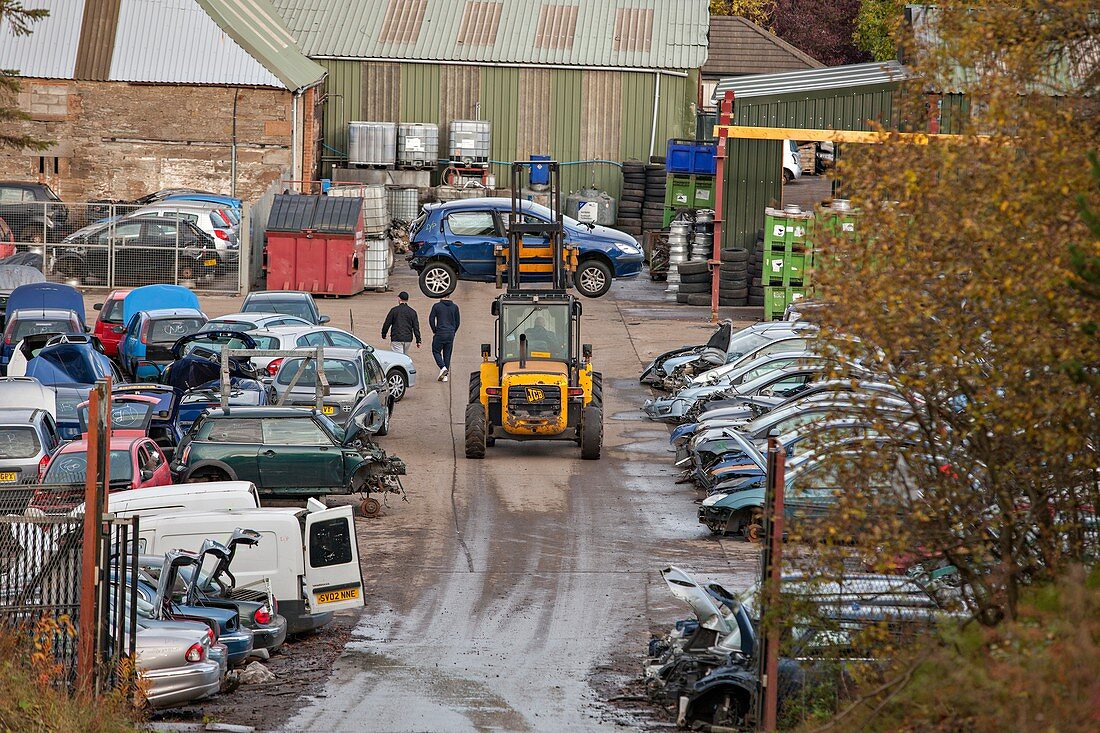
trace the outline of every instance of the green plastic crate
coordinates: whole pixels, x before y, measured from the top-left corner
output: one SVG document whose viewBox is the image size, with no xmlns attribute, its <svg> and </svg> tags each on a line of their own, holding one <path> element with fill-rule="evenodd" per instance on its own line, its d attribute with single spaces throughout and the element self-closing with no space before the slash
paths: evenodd
<svg viewBox="0 0 1100 733">
<path fill-rule="evenodd" d="M 694 208 L 695 192 L 695 176 L 689 175 L 668 175 L 666 181 L 666 192 L 665 203 L 666 207 L 679 208 Z"/>
<path fill-rule="evenodd" d="M 794 214 L 771 208 L 765 208 L 765 248 L 769 250 L 783 250 L 788 248 L 792 250 L 808 249 L 812 247 L 812 231 L 814 218 L 812 213 L 802 213 Z"/>
<path fill-rule="evenodd" d="M 809 270 L 812 265 L 812 256 L 806 252 L 795 252 L 785 251 L 781 252 L 765 251 L 763 262 L 762 281 L 764 286 L 781 286 L 785 288 L 792 286 L 800 286 L 808 284 Z"/>
<path fill-rule="evenodd" d="M 807 297 L 807 287 L 764 287 L 764 300 L 765 320 L 776 320 L 782 317 L 788 304 Z"/>
<path fill-rule="evenodd" d="M 715 178 L 708 176 L 696 175 L 695 179 L 693 200 L 695 209 L 714 209 L 714 194 Z"/>
</svg>

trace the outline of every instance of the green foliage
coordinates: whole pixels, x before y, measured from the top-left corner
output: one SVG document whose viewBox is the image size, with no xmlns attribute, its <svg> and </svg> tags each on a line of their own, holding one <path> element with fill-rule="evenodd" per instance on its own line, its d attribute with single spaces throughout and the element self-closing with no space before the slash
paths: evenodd
<svg viewBox="0 0 1100 733">
<path fill-rule="evenodd" d="M 0 630 L 0 730 L 45 733 L 121 733 L 137 730 L 137 715 L 122 692 L 89 699 L 71 694 L 53 654 L 53 642 L 61 635 L 74 633 L 65 620 L 43 622 L 27 633 Z"/>
<path fill-rule="evenodd" d="M 959 629 L 946 629 L 941 640 L 897 658 L 889 676 L 893 683 L 863 690 L 867 695 L 825 728 L 810 722 L 798 730 L 857 730 L 869 733 L 1000 733 L 1017 730 L 1054 731 L 1065 733 L 1095 731 L 1100 723 L 1097 702 L 1100 697 L 1100 678 L 1093 672 L 1100 667 L 1100 595 L 1095 576 L 1087 583 L 1077 569 L 1059 583 L 1042 586 L 1025 593 L 1017 620 L 993 628 L 972 625 Z"/>
<path fill-rule="evenodd" d="M 903 19 L 904 2 L 900 0 L 863 0 L 856 18 L 853 39 L 857 47 L 867 52 L 877 61 L 885 61 L 897 58 L 897 38 Z"/>
<path fill-rule="evenodd" d="M 710 11 L 711 15 L 736 16 L 741 16 L 760 26 L 767 28 L 770 22 L 773 4 L 772 0 L 710 0 Z"/>
<path fill-rule="evenodd" d="M 49 146 L 49 142 L 36 139 L 32 136 L 9 132 L 12 123 L 29 119 L 27 115 L 15 106 L 8 106 L 9 101 L 16 97 L 20 88 L 17 78 L 17 71 L 0 69 L 0 148 L 43 150 Z M 49 11 L 45 9 L 27 9 L 20 0 L 0 0 L 0 27 L 7 25 L 8 30 L 15 36 L 23 36 L 31 33 L 33 23 L 48 16 Z"/>
</svg>

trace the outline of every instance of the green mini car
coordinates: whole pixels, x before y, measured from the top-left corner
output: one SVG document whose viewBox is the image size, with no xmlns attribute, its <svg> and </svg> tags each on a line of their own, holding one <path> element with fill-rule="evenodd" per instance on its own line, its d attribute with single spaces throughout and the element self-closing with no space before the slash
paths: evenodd
<svg viewBox="0 0 1100 733">
<path fill-rule="evenodd" d="M 382 506 L 370 493 L 404 493 L 399 477 L 406 474 L 406 464 L 399 458 L 387 455 L 371 438 L 383 419 L 367 400 L 362 400 L 343 428 L 316 409 L 287 407 L 233 407 L 211 410 L 198 419 L 177 449 L 170 467 L 177 482 L 240 480 L 253 481 L 261 496 L 285 498 L 361 493 L 367 495 L 359 505 L 360 512 L 367 516 L 377 516 Z"/>
</svg>

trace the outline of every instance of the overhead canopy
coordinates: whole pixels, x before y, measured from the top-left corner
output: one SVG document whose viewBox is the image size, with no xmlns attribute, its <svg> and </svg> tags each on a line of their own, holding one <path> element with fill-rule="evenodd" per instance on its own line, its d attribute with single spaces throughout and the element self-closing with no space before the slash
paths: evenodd
<svg viewBox="0 0 1100 733">
<path fill-rule="evenodd" d="M 896 61 L 836 66 L 779 73 L 723 78 L 716 85 L 712 99 L 714 103 L 723 98 L 726 91 L 733 91 L 735 102 L 738 100 L 825 91 L 896 84 L 908 78 L 908 70 Z"/>
</svg>

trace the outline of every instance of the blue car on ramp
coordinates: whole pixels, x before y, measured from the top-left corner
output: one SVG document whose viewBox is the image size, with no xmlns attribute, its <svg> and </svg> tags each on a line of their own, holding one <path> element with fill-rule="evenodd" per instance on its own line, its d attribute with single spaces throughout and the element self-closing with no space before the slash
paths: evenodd
<svg viewBox="0 0 1100 733">
<path fill-rule="evenodd" d="M 459 280 L 493 282 L 496 277 L 495 249 L 499 246 L 507 247 L 507 222 L 511 209 L 511 199 L 495 197 L 465 199 L 439 204 L 426 204 L 409 232 L 411 253 L 407 259 L 412 269 L 418 272 L 421 291 L 430 298 L 440 298 L 453 292 Z M 630 235 L 608 227 L 584 223 L 563 215 L 564 242 L 578 248 L 578 266 L 574 276 L 574 285 L 581 295 L 599 298 L 610 289 L 613 279 L 635 277 L 641 272 L 644 256 L 638 242 Z M 549 208 L 530 201 L 522 201 L 522 211 L 525 218 L 533 222 L 549 223 L 552 214 Z M 547 275 L 524 275 L 524 281 L 550 280 Z M 525 238 L 525 242 L 538 246 L 538 242 Z"/>
</svg>

